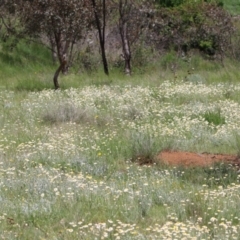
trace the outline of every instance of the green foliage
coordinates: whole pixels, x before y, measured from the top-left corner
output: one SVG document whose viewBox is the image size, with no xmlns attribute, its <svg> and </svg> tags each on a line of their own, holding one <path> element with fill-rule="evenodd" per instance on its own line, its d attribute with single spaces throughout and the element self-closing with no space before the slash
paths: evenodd
<svg viewBox="0 0 240 240">
<path fill-rule="evenodd" d="M 199 49 L 204 55 L 213 56 L 218 54 L 222 56 L 227 54 L 230 50 L 231 43 L 230 38 L 233 34 L 233 29 L 231 17 L 227 12 L 214 1 L 209 2 L 197 1 L 192 2 L 186 1 L 185 3 L 173 8 L 161 8 L 156 14 L 156 19 L 153 24 L 152 27 L 154 34 L 151 38 L 157 42 L 157 47 L 162 50 L 166 49 L 168 50 L 173 49 L 178 52 L 183 52 L 186 54 L 192 49 Z"/>
<path fill-rule="evenodd" d="M 157 0 L 156 2 L 159 6 L 164 7 L 175 7 L 180 5 L 184 3 L 185 2 L 187 1 L 185 0 Z"/>
<path fill-rule="evenodd" d="M 99 56 L 96 55 L 96 52 L 93 51 L 89 45 L 87 48 L 79 52 L 78 56 L 74 64 L 74 68 L 78 69 L 77 70 L 77 71 L 90 73 L 99 68 L 100 64 L 101 60 L 100 62 Z"/>
<path fill-rule="evenodd" d="M 199 41 L 199 48 L 203 51 L 209 54 L 209 55 L 214 54 L 214 43 L 211 39 L 209 40 L 205 40 L 207 41 L 203 40 Z"/>
<path fill-rule="evenodd" d="M 140 44 L 140 45 L 135 46 L 132 52 L 132 64 L 135 72 L 136 70 L 139 72 L 145 72 L 149 64 L 149 62 L 153 60 L 155 56 L 152 48 L 147 46 L 144 46 L 144 44 Z"/>
<path fill-rule="evenodd" d="M 175 51 L 170 51 L 168 52 L 164 55 L 161 57 L 160 63 L 163 68 L 163 69 L 167 70 L 165 69 L 172 69 L 174 65 L 178 65 L 177 64 L 180 60 Z"/>
<path fill-rule="evenodd" d="M 216 126 L 220 125 L 225 124 L 225 118 L 226 117 L 222 116 L 221 111 L 222 110 L 218 109 L 215 111 L 208 111 L 203 114 L 203 118 L 210 124 L 216 125 Z"/>
<path fill-rule="evenodd" d="M 173 7 L 177 7 L 184 4 L 193 3 L 191 0 L 157 0 L 156 3 L 157 4 L 162 7 L 172 8 Z M 219 6 L 224 6 L 224 4 L 223 0 L 204 0 L 204 2 L 208 3 L 215 3 Z M 196 3 L 197 2 L 203 2 L 202 0 L 195 0 L 194 2 Z"/>
</svg>

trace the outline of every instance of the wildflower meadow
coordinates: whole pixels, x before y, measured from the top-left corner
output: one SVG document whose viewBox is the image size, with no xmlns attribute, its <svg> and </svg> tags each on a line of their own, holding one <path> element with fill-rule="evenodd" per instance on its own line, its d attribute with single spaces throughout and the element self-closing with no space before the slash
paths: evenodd
<svg viewBox="0 0 240 240">
<path fill-rule="evenodd" d="M 220 163 L 207 168 L 185 168 L 181 166 L 168 166 L 155 158 L 162 150 L 172 150 L 240 155 L 240 84 L 222 83 L 205 84 L 188 81 L 164 81 L 155 86 L 109 85 L 92 85 L 55 91 L 51 90 L 22 92 L 0 89 L 0 239 L 81 239 L 85 240 L 100 239 L 219 239 L 240 239 L 240 172 L 236 166 Z M 140 164 L 139 159 L 144 157 L 152 160 L 147 164 Z"/>
</svg>

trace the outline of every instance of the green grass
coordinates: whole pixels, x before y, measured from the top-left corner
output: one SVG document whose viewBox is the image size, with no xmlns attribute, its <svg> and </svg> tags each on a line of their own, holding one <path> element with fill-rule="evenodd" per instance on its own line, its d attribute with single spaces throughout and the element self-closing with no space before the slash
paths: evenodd
<svg viewBox="0 0 240 240">
<path fill-rule="evenodd" d="M 213 124 L 217 126 L 223 124 L 225 124 L 225 117 L 222 116 L 221 113 L 220 109 L 218 109 L 214 111 L 208 111 L 203 114 L 203 118 L 210 124 Z"/>
<path fill-rule="evenodd" d="M 19 42 L 17 46 L 12 49 L 9 45 L 9 43 L 1 43 L 0 58 L 1 69 L 0 70 L 0 84 L 2 88 L 10 89 L 23 90 L 39 90 L 51 87 L 51 79 L 53 76 L 53 71 L 54 67 L 51 61 L 51 57 L 49 51 L 41 46 L 35 44 L 31 44 L 23 42 Z"/>
<path fill-rule="evenodd" d="M 96 238 L 111 239 L 149 239 L 170 238 L 181 239 L 187 234 L 207 239 L 226 239 L 228 235 L 233 239 L 240 234 L 240 216 L 237 210 L 239 206 L 239 174 L 236 167 L 220 163 L 211 167 L 197 168 L 169 167 L 158 161 L 155 156 L 163 149 L 173 149 L 203 152 L 238 153 L 239 145 L 235 134 L 239 129 L 239 101 L 226 98 L 226 89 L 231 88 L 232 94 L 236 95 L 240 88 L 239 84 L 227 85 L 223 82 L 213 83 L 209 85 L 199 83 L 166 81 L 155 86 L 120 84 L 89 84 L 80 88 L 57 91 L 50 90 L 36 91 L 2 90 L 0 110 L 4 113 L 0 119 L 1 128 L 0 133 L 0 173 L 1 177 L 0 190 L 1 205 L 0 210 L 0 227 L 1 237 L 8 239 L 52 239 L 56 238 L 69 239 L 92 239 Z M 218 119 L 224 119 L 224 124 Z"/>
<path fill-rule="evenodd" d="M 238 81 L 239 77 L 239 62 L 234 62 L 233 60 L 225 59 L 224 62 L 225 67 L 222 67 L 220 63 L 216 61 L 205 60 L 201 57 L 197 55 L 192 55 L 188 62 L 182 59 L 177 59 L 173 53 L 169 53 L 162 57 L 154 63 L 142 66 L 141 70 L 133 65 L 133 74 L 131 78 L 125 76 L 122 70 L 110 65 L 110 75 L 107 79 L 104 74 L 101 66 L 91 73 L 84 71 L 79 72 L 77 65 L 70 69 L 70 73 L 66 76 L 60 75 L 59 81 L 62 88 L 65 89 L 72 87 L 76 88 L 88 85 L 93 85 L 97 86 L 106 85 L 112 85 L 116 84 L 121 85 L 129 84 L 133 85 L 152 86 L 156 86 L 163 81 L 172 79 L 176 82 L 183 79 L 191 80 L 195 77 L 202 79 L 207 83 L 226 82 L 233 83 Z M 16 48 L 10 49 L 9 46 L 2 45 L 0 52 L 0 62 L 1 66 L 0 73 L 0 87 L 6 89 L 32 91 L 53 88 L 53 76 L 57 66 L 52 63 L 50 51 L 38 45 L 20 42 Z M 172 65 L 176 66 L 174 72 L 172 70 Z"/>
<path fill-rule="evenodd" d="M 239 15 L 240 13 L 240 2 L 237 0 L 225 0 L 221 1 L 224 3 L 225 10 L 226 9 L 231 13 L 234 15 Z"/>
<path fill-rule="evenodd" d="M 217 239 L 238 239 L 240 232 L 239 196 L 240 176 L 235 166 L 219 163 L 211 167 L 197 168 L 169 167 L 158 159 L 158 153 L 166 149 L 198 152 L 225 153 L 239 155 L 240 149 L 239 142 L 240 100 L 239 63 L 226 59 L 224 68 L 216 62 L 210 62 L 194 55 L 190 62 L 179 61 L 175 74 L 171 69 L 171 63 L 176 60 L 168 56 L 146 67 L 142 71 L 134 70 L 133 77 L 127 77 L 118 69 L 111 68 L 111 75 L 107 78 L 99 68 L 93 73 L 77 73 L 76 68 L 70 69 L 70 75 L 60 77 L 61 90 L 53 91 L 52 77 L 55 69 L 51 62 L 49 53 L 36 45 L 27 46 L 22 42 L 17 49 L 7 53 L 2 48 L 0 56 L 0 112 L 0 203 L 0 238 L 7 239 L 150 239 Z"/>
</svg>

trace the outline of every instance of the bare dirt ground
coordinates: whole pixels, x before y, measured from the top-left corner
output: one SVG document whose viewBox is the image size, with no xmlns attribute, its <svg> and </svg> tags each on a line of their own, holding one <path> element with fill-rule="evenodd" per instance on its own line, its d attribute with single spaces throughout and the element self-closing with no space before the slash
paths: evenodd
<svg viewBox="0 0 240 240">
<path fill-rule="evenodd" d="M 201 167 L 210 166 L 217 162 L 224 162 L 228 164 L 231 164 L 235 166 L 240 167 L 240 159 L 235 155 L 219 154 L 215 154 L 201 153 L 201 154 L 189 152 L 171 151 L 162 151 L 157 157 L 158 160 L 161 161 L 166 164 L 176 166 L 184 166 L 186 167 L 197 166 Z"/>
</svg>

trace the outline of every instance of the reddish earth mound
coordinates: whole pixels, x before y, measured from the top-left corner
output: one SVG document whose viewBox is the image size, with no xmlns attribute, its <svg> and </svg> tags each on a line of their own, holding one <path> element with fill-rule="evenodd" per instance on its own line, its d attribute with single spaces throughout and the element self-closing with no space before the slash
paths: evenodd
<svg viewBox="0 0 240 240">
<path fill-rule="evenodd" d="M 236 165 L 239 167 L 240 165 L 240 159 L 233 155 L 220 154 L 216 154 L 200 153 L 202 154 L 188 152 L 172 151 L 164 151 L 159 154 L 157 158 L 165 164 L 181 166 L 209 166 L 217 162 L 223 162 Z"/>
</svg>

